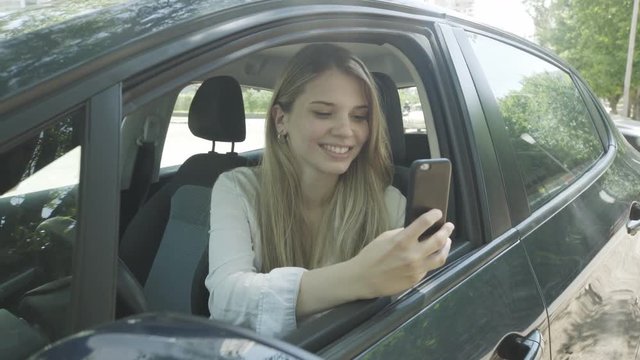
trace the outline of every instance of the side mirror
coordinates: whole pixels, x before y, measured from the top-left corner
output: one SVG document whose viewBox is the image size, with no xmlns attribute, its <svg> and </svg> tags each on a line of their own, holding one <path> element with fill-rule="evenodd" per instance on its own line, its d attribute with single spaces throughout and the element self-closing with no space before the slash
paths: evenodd
<svg viewBox="0 0 640 360">
<path fill-rule="evenodd" d="M 103 325 L 89 331 L 84 331 L 50 345 L 32 357 L 32 359 L 112 359 L 116 358 L 120 360 L 147 358 L 202 359 L 231 358 L 235 359 L 264 358 L 317 360 L 317 356 L 280 340 L 261 336 L 252 331 L 205 318 L 188 315 L 170 314 L 145 314 L 119 320 L 113 323 Z"/>
</svg>

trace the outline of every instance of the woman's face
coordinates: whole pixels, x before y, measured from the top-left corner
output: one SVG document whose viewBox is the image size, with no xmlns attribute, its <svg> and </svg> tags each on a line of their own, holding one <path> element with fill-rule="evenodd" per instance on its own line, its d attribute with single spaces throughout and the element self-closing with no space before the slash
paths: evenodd
<svg viewBox="0 0 640 360">
<path fill-rule="evenodd" d="M 289 113 L 284 113 L 279 106 L 274 106 L 276 126 L 279 133 L 284 131 L 288 136 L 288 143 L 300 169 L 303 177 L 336 176 L 345 173 L 362 148 L 369 136 L 369 105 L 360 79 L 337 70 L 333 69 L 321 73 L 306 85 L 302 94 L 295 100 Z"/>
</svg>

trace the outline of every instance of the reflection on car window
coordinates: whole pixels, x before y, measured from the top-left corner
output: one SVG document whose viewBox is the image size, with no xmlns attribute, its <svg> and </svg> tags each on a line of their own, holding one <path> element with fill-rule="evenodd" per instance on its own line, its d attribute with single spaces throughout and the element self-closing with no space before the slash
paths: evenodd
<svg viewBox="0 0 640 360">
<path fill-rule="evenodd" d="M 569 75 L 557 67 L 530 54 L 500 42 L 478 35 L 470 35 L 470 41 L 496 98 L 516 155 L 531 209 L 537 208 L 581 174 L 603 153 L 603 148 L 585 104 Z"/>
<path fill-rule="evenodd" d="M 72 254 L 75 238 L 82 130 L 85 111 L 83 107 L 60 118 L 40 132 L 0 155 L 0 166 L 4 175 L 0 185 L 0 288 L 0 311 L 5 311 L 2 321 L 27 320 L 28 326 L 16 327 L 16 338 L 20 339 L 17 346 L 29 354 L 50 342 L 69 334 L 70 322 L 68 310 L 70 295 L 69 278 L 71 274 Z M 4 358 L 3 354 L 0 348 L 0 358 Z"/>
<path fill-rule="evenodd" d="M 169 126 L 161 160 L 160 168 L 181 164 L 192 155 L 211 151 L 212 142 L 195 136 L 191 133 L 188 127 L 188 113 L 191 102 L 201 83 L 188 85 L 180 93 L 177 99 Z M 242 91 L 246 120 L 246 140 L 235 144 L 234 152 L 242 152 L 264 148 L 264 121 L 272 92 L 268 90 L 242 86 Z M 216 146 L 216 152 L 224 153 L 231 151 L 231 143 L 218 142 Z"/>
</svg>

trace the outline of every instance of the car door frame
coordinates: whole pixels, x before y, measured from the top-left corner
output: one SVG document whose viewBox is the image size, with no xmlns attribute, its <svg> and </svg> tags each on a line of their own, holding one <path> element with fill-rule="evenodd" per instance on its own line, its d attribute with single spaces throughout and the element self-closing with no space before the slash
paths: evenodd
<svg viewBox="0 0 640 360">
<path fill-rule="evenodd" d="M 565 72 L 570 76 L 574 86 L 584 103 L 602 147 L 602 152 L 599 158 L 592 163 L 588 170 L 540 207 L 532 211 L 527 204 L 525 187 L 513 155 L 510 140 L 505 131 L 496 132 L 495 141 L 502 144 L 501 149 L 505 152 L 500 158 L 501 166 L 508 174 L 505 179 L 508 188 L 512 190 L 508 192 L 509 205 L 514 224 L 522 240 L 568 206 L 575 200 L 590 189 L 613 163 L 617 156 L 617 146 L 609 124 L 605 120 L 604 110 L 597 102 L 593 94 L 573 68 L 564 64 L 552 55 L 528 44 L 524 41 L 471 28 L 471 32 L 494 39 L 545 61 Z M 469 63 L 476 81 L 485 85 L 479 87 L 484 93 L 485 104 L 495 116 L 495 127 L 506 129 L 504 121 L 498 109 L 498 105 L 481 68 L 464 33 L 461 29 L 458 37 Z M 578 277 L 583 279 L 593 270 L 595 262 L 611 250 L 613 244 L 605 244 L 591 260 L 590 264 L 580 269 L 581 273 Z M 553 320 L 557 315 L 558 301 L 549 304 L 542 295 L 549 321 L 549 340 L 553 341 Z M 563 289 L 562 302 L 578 293 L 581 282 L 577 280 Z M 550 356 L 554 349 L 549 349 Z M 538 271 L 534 268 L 534 274 Z"/>
<path fill-rule="evenodd" d="M 44 129 L 60 115 L 83 106 L 85 111 L 83 126 L 84 133 L 81 148 L 81 158 L 78 197 L 77 237 L 73 249 L 70 314 L 71 331 L 75 332 L 100 323 L 113 320 L 115 297 L 115 278 L 118 227 L 117 218 L 119 203 L 119 159 L 108 155 L 118 153 L 119 125 L 121 118 L 120 83 L 101 88 L 91 81 L 94 77 L 88 77 L 83 81 L 69 88 L 50 87 L 49 91 L 52 95 L 31 106 L 18 108 L 3 116 L 2 131 L 0 135 L 0 143 L 3 149 L 8 149 Z M 20 104 L 19 97 L 27 95 L 22 94 L 12 98 Z M 96 93 L 90 97 L 86 95 L 88 90 Z"/>
</svg>

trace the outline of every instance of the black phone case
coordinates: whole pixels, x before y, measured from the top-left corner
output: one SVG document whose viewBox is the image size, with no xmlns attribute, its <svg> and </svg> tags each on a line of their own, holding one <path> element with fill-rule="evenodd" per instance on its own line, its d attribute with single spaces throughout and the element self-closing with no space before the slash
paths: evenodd
<svg viewBox="0 0 640 360">
<path fill-rule="evenodd" d="M 411 165 L 409 177 L 409 183 L 405 219 L 405 227 L 412 222 L 419 216 L 428 211 L 435 208 L 440 209 L 443 213 L 443 218 L 428 229 L 420 236 L 420 240 L 426 238 L 438 231 L 445 222 L 447 213 L 451 175 L 451 164 L 449 160 L 445 158 L 429 159 L 415 160 Z"/>
</svg>

